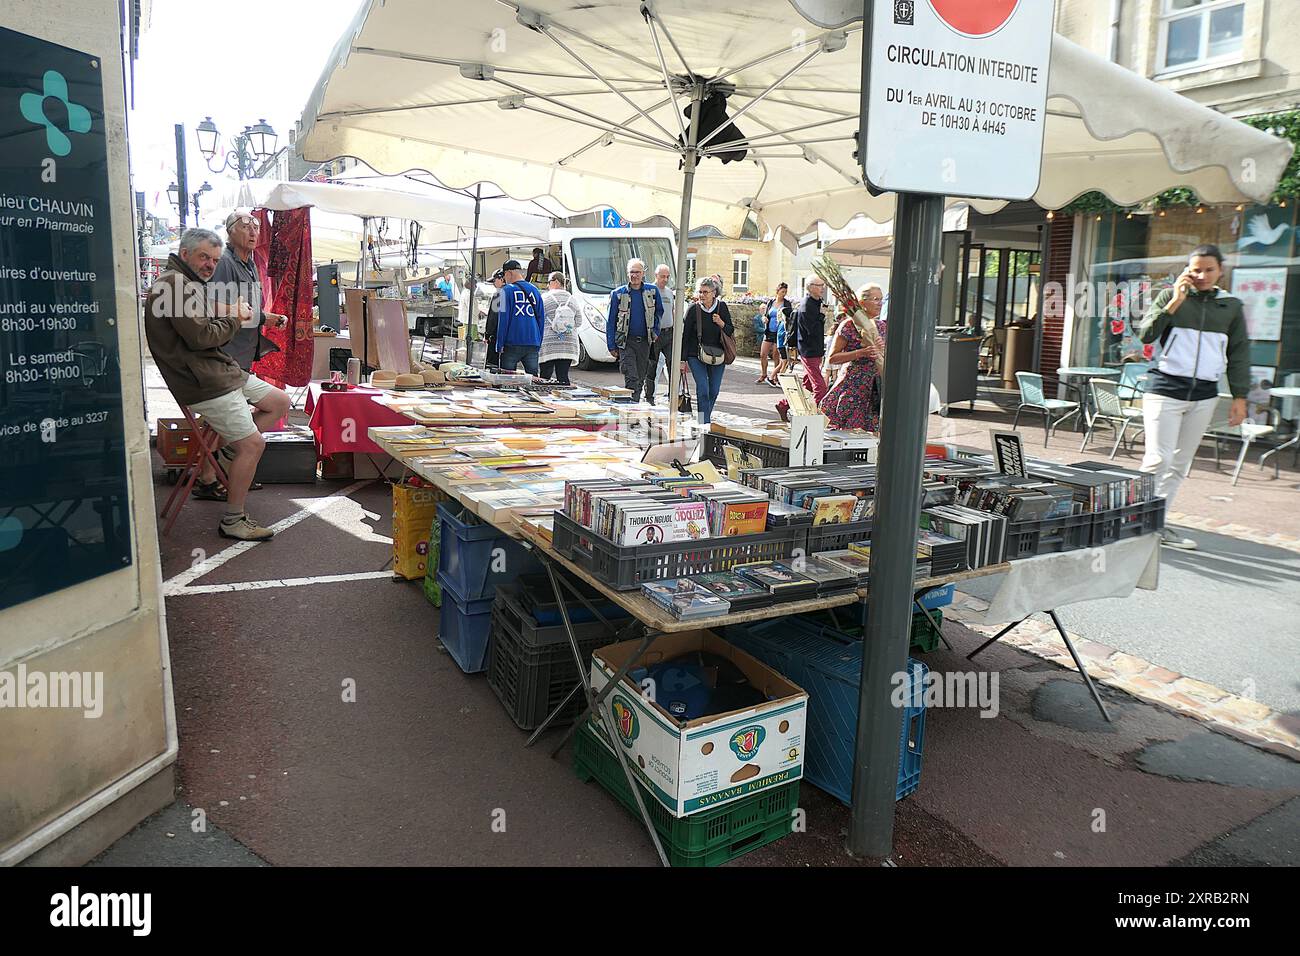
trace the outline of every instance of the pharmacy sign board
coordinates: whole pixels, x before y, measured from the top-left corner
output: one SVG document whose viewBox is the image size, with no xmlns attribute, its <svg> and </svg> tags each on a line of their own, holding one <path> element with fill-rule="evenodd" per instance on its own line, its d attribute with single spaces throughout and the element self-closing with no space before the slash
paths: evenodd
<svg viewBox="0 0 1300 956">
<path fill-rule="evenodd" d="M 868 183 L 877 190 L 1014 200 L 1030 199 L 1036 191 L 1040 180 L 1054 7 L 1052 0 L 866 0 L 873 12 L 864 35 L 861 160 Z"/>
</svg>

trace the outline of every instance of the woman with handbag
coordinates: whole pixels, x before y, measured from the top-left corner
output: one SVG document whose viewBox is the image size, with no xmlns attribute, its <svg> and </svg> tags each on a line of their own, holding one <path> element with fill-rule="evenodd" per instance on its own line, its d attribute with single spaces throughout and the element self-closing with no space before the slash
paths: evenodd
<svg viewBox="0 0 1300 956">
<path fill-rule="evenodd" d="M 695 381 L 698 421 L 703 424 L 709 423 L 714 405 L 720 393 L 725 366 L 734 360 L 734 328 L 727 304 L 720 299 L 720 284 L 711 276 L 699 281 L 699 298 L 687 311 L 684 319 L 682 338 L 682 372 L 689 370 Z"/>
<path fill-rule="evenodd" d="M 841 322 L 832 338 L 828 360 L 829 366 L 842 366 L 843 372 L 827 393 L 820 406 L 831 429 L 858 429 L 873 432 L 879 432 L 881 397 L 881 377 L 883 372 L 886 323 L 879 318 L 883 301 L 883 292 L 879 286 L 871 285 L 859 290 L 859 300 L 863 308 Z"/>
</svg>

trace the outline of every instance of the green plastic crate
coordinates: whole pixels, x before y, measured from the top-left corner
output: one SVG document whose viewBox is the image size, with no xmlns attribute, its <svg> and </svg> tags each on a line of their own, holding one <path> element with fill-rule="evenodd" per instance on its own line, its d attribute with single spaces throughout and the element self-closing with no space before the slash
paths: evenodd
<svg viewBox="0 0 1300 956">
<path fill-rule="evenodd" d="M 642 797 L 672 867 L 710 867 L 722 865 L 748 852 L 774 842 L 792 832 L 793 814 L 798 806 L 799 780 L 768 789 L 741 800 L 685 817 L 675 817 L 642 786 Z M 619 760 L 598 737 L 598 732 L 585 723 L 574 737 L 574 771 L 585 782 L 595 779 L 639 819 L 639 813 Z"/>
<path fill-rule="evenodd" d="M 941 638 L 939 630 L 932 626 L 926 616 L 918 612 L 913 617 L 910 648 L 923 653 L 936 650 L 941 645 Z M 942 625 L 943 618 L 941 609 L 934 609 L 930 611 L 937 625 Z"/>
</svg>

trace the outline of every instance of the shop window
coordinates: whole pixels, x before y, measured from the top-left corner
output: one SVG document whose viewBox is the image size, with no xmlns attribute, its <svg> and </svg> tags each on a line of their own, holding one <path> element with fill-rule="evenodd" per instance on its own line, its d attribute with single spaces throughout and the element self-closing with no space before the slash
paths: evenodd
<svg viewBox="0 0 1300 956">
<path fill-rule="evenodd" d="M 733 290 L 738 291 L 747 291 L 749 286 L 749 257 L 738 255 L 733 257 L 733 273 L 732 280 Z"/>
<path fill-rule="evenodd" d="M 1160 69 L 1161 73 L 1180 72 L 1239 60 L 1243 52 L 1245 0 L 1163 0 L 1160 45 Z"/>
</svg>

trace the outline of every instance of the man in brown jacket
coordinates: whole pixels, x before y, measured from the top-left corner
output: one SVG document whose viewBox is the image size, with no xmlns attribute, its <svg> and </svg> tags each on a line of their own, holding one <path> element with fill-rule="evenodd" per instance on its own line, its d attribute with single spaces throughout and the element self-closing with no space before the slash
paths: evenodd
<svg viewBox="0 0 1300 956">
<path fill-rule="evenodd" d="M 212 301 L 208 285 L 223 250 L 218 235 L 197 227 L 182 234 L 178 254 L 173 254 L 149 292 L 145 307 L 145 331 L 150 350 L 161 374 L 176 400 L 201 416 L 226 442 L 228 488 L 222 490 L 210 465 L 204 465 L 195 488 L 196 497 L 227 501 L 226 511 L 217 529 L 222 536 L 241 540 L 262 541 L 274 535 L 248 516 L 243 507 L 265 444 L 261 434 L 289 412 L 289 397 L 282 391 L 243 371 L 223 349 L 253 312 L 249 304 L 241 300 L 232 308 Z"/>
</svg>

